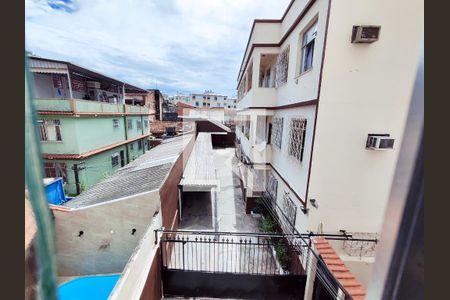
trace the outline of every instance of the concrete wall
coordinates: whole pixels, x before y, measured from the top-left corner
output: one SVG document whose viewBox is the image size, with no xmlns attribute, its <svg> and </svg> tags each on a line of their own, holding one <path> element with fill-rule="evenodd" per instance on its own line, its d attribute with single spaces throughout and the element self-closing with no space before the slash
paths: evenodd
<svg viewBox="0 0 450 300">
<path fill-rule="evenodd" d="M 167 229 L 176 229 L 178 226 L 179 217 L 178 214 L 179 213 L 178 206 L 178 185 L 180 181 L 185 167 L 192 149 L 195 142 L 195 133 L 189 142 L 186 146 L 181 155 L 180 155 L 171 169 L 159 191 L 161 202 L 162 224 Z"/>
<path fill-rule="evenodd" d="M 161 214 L 158 214 L 151 222 L 141 240 L 131 256 L 119 280 L 110 295 L 110 300 L 135 299 L 161 299 L 161 284 L 159 247 L 155 243 L 155 230 L 161 228 Z"/>
<path fill-rule="evenodd" d="M 69 211 L 64 211 L 59 208 L 53 209 L 55 220 L 58 276 L 71 276 L 122 272 L 130 256 L 146 231 L 155 212 L 160 210 L 160 199 L 157 190 L 116 201 L 103 203 Z M 132 235 L 132 228 L 136 228 L 136 233 Z M 80 231 L 84 232 L 82 236 L 78 236 Z"/>
<path fill-rule="evenodd" d="M 276 110 L 274 112 L 274 117 L 283 117 L 283 124 L 282 143 L 281 150 L 271 144 L 272 152 L 272 158 L 271 163 L 283 176 L 288 183 L 304 201 L 306 197 L 306 191 L 309 169 L 309 165 L 311 157 L 311 151 L 314 127 L 316 105 L 311 105 L 302 107 L 290 109 Z M 289 140 L 290 131 L 289 126 L 291 118 L 306 118 L 307 122 L 305 138 L 305 142 L 303 156 L 303 161 L 301 162 L 288 154 Z"/>
<path fill-rule="evenodd" d="M 324 65 L 310 184 L 310 198 L 317 199 L 319 207 L 310 209 L 310 229 L 314 230 L 322 222 L 324 231 L 332 232 L 344 229 L 349 231 L 372 232 L 380 231 L 401 142 L 418 61 L 420 41 L 423 33 L 423 1 L 416 0 L 410 1 L 363 1 L 331 1 L 330 20 Z M 379 40 L 371 44 L 350 44 L 352 26 L 360 24 L 381 25 Z M 390 134 L 395 140 L 394 150 L 379 151 L 366 150 L 365 145 L 369 133 Z"/>
</svg>

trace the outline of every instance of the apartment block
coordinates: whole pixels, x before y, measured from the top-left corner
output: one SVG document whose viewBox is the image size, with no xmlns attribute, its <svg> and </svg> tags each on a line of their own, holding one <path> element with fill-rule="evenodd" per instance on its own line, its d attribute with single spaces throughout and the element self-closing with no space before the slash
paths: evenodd
<svg viewBox="0 0 450 300">
<path fill-rule="evenodd" d="M 379 235 L 401 143 L 420 51 L 420 42 L 423 29 L 423 4 L 419 1 L 362 1 L 293 0 L 289 5 L 282 18 L 275 20 L 258 19 L 254 21 L 237 79 L 238 96 L 236 134 L 237 154 L 246 165 L 243 171 L 248 205 L 265 192 L 287 223 L 284 230 L 302 232 L 338 234 L 343 232 L 374 239 Z M 334 246 L 352 271 L 360 274 L 361 282 L 368 283 L 375 246 L 361 242 L 350 245 L 338 241 Z"/>
<path fill-rule="evenodd" d="M 65 191 L 70 195 L 75 195 L 95 184 L 138 157 L 151 147 L 148 138 L 150 134 L 149 118 L 155 114 L 143 97 L 147 97 L 148 91 L 68 62 L 36 57 L 30 57 L 29 62 L 31 71 L 33 75 L 34 103 L 38 116 L 37 125 L 39 129 L 42 153 L 44 160 L 45 177 L 62 177 L 65 184 Z M 135 105 L 124 104 L 128 102 Z"/>
</svg>

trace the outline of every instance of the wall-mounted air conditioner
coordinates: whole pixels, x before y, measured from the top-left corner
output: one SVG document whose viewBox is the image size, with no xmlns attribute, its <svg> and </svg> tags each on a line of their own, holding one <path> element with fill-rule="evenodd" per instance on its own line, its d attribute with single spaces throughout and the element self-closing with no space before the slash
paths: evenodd
<svg viewBox="0 0 450 300">
<path fill-rule="evenodd" d="M 393 149 L 394 141 L 395 140 L 389 137 L 391 135 L 387 134 L 378 134 L 380 135 L 374 134 L 369 134 L 368 137 L 366 144 L 366 149 L 377 150 L 384 150 Z"/>
<path fill-rule="evenodd" d="M 352 36 L 351 41 L 353 43 L 371 43 L 377 41 L 379 38 L 380 26 L 353 26 Z"/>
</svg>

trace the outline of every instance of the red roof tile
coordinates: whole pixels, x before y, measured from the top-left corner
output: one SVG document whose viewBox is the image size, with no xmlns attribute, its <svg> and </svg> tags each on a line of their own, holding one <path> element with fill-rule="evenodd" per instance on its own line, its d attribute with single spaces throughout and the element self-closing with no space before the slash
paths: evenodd
<svg viewBox="0 0 450 300">
<path fill-rule="evenodd" d="M 366 290 L 345 265 L 339 257 L 335 251 L 325 238 L 316 238 L 312 240 L 315 246 L 315 247 L 323 259 L 328 268 L 333 274 L 343 287 L 351 296 L 355 300 L 361 300 L 365 299 L 366 294 Z"/>
</svg>

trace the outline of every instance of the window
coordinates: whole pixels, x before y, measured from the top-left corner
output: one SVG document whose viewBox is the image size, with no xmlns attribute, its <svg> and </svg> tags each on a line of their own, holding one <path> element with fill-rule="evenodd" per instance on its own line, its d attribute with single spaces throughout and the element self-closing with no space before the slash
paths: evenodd
<svg viewBox="0 0 450 300">
<path fill-rule="evenodd" d="M 259 115 L 258 117 L 257 115 L 256 126 L 256 143 L 262 143 L 266 141 L 266 116 L 262 115 L 264 116 Z"/>
<path fill-rule="evenodd" d="M 218 99 L 216 95 L 214 98 L 214 100 L 216 100 L 217 102 Z"/>
<path fill-rule="evenodd" d="M 198 107 L 199 106 L 199 102 L 197 102 L 194 104 Z"/>
<path fill-rule="evenodd" d="M 283 122 L 283 118 L 274 117 L 272 121 L 272 133 L 271 140 L 273 145 L 275 146 L 279 149 L 281 149 L 282 142 Z"/>
<path fill-rule="evenodd" d="M 294 231 L 294 227 L 295 225 L 297 208 L 294 203 L 290 197 L 289 193 L 285 191 L 283 197 L 282 208 L 288 220 L 292 226 L 292 231 Z"/>
<path fill-rule="evenodd" d="M 142 150 L 143 148 L 143 142 L 144 141 L 140 140 L 138 142 L 138 150 Z"/>
<path fill-rule="evenodd" d="M 194 96 L 193 94 L 192 99 L 195 100 L 196 98 L 195 94 Z"/>
<path fill-rule="evenodd" d="M 287 82 L 288 75 L 289 55 L 290 47 L 288 46 L 278 55 L 277 60 L 276 66 L 275 83 L 275 87 L 277 87 L 281 86 Z"/>
<path fill-rule="evenodd" d="M 130 146 L 130 150 L 133 150 L 134 148 L 134 143 L 130 143 L 129 146 Z"/>
<path fill-rule="evenodd" d="M 45 162 L 44 165 L 45 177 L 55 178 L 58 177 L 62 177 L 64 182 L 67 183 L 67 168 L 65 163 L 61 163 Z"/>
<path fill-rule="evenodd" d="M 277 195 L 278 181 L 273 174 L 271 174 L 268 181 L 267 187 L 267 191 L 272 200 L 276 200 Z"/>
<path fill-rule="evenodd" d="M 113 119 L 113 127 L 115 127 L 115 128 L 119 126 L 119 120 L 117 119 Z"/>
<path fill-rule="evenodd" d="M 303 158 L 304 145 L 305 141 L 306 126 L 307 120 L 300 118 L 293 118 L 290 122 L 290 134 L 289 143 L 288 154 L 294 157 L 301 162 Z"/>
<path fill-rule="evenodd" d="M 132 120 L 130 119 L 127 120 L 128 125 L 128 129 L 132 129 L 133 127 Z"/>
<path fill-rule="evenodd" d="M 315 40 L 317 33 L 317 21 L 303 34 L 303 38 L 301 52 L 301 65 L 300 74 L 305 72 L 311 69 L 312 68 Z"/>
<path fill-rule="evenodd" d="M 144 121 L 144 127 L 147 128 L 148 128 L 148 121 L 146 118 Z"/>
<path fill-rule="evenodd" d="M 138 126 L 136 126 L 138 130 L 142 129 L 142 121 L 140 120 L 136 120 L 136 125 Z"/>
<path fill-rule="evenodd" d="M 116 153 L 112 154 L 111 158 L 112 166 L 113 167 L 117 166 L 119 163 L 119 153 Z"/>
<path fill-rule="evenodd" d="M 40 140 L 43 141 L 62 141 L 60 124 L 60 120 L 38 120 L 39 128 Z"/>
</svg>

